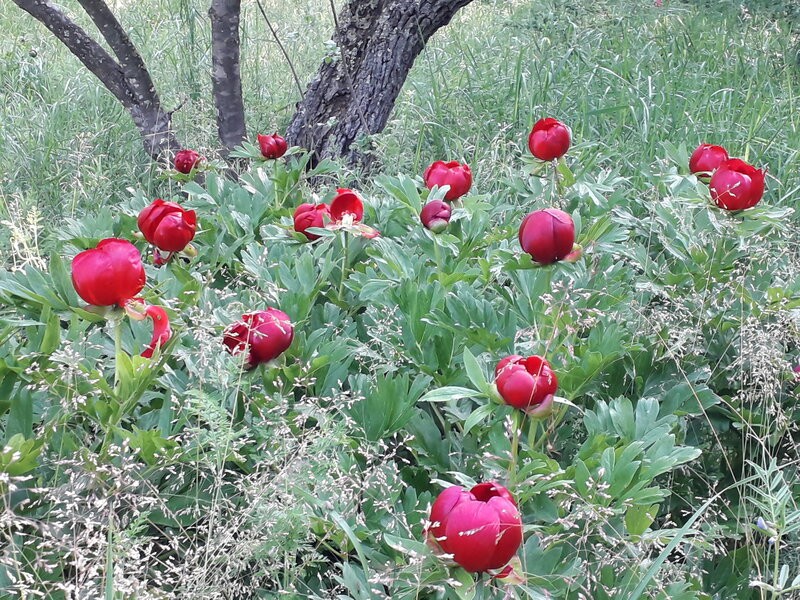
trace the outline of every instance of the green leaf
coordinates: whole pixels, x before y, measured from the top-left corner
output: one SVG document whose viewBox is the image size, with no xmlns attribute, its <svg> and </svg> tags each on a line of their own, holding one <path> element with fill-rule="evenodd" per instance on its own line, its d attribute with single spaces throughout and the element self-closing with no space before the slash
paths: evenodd
<svg viewBox="0 0 800 600">
<path fill-rule="evenodd" d="M 331 512 L 330 515 L 331 519 L 342 529 L 352 544 L 358 556 L 365 574 L 368 579 L 370 576 L 369 565 L 363 550 L 362 544 L 348 523 L 344 519 L 342 516 L 335 512 Z"/>
<path fill-rule="evenodd" d="M 453 581 L 453 589 L 461 600 L 473 600 L 476 595 L 476 584 L 472 574 L 461 568 L 457 568 L 452 571 Z"/>
<path fill-rule="evenodd" d="M 489 402 L 480 406 L 471 413 L 464 422 L 464 426 L 463 435 L 467 435 L 472 428 L 487 417 L 493 413 L 495 406 Z"/>
<path fill-rule="evenodd" d="M 453 386 L 447 386 L 428 392 L 420 398 L 420 402 L 447 402 L 458 399 L 468 397 L 481 397 L 481 393 L 475 390 L 468 388 Z"/>
<path fill-rule="evenodd" d="M 384 532 L 383 537 L 386 544 L 393 549 L 403 554 L 409 555 L 413 557 L 424 555 L 429 552 L 429 550 L 426 544 L 417 540 L 401 538 Z"/>
<path fill-rule="evenodd" d="M 37 460 L 42 448 L 42 440 L 30 439 L 26 440 L 22 434 L 16 434 L 7 441 L 5 447 L 0 450 L 0 472 L 6 473 L 11 476 L 19 476 L 29 472 L 35 469 L 38 462 Z"/>
<path fill-rule="evenodd" d="M 61 328 L 60 320 L 57 314 L 51 311 L 50 305 L 44 305 L 39 319 L 46 324 L 40 344 L 39 350 L 43 355 L 47 356 L 51 354 L 57 349 L 60 344 Z"/>
<path fill-rule="evenodd" d="M 624 519 L 627 530 L 632 535 L 639 536 L 643 535 L 653 522 L 658 512 L 658 505 L 642 506 L 636 505 L 627 509 Z"/>
<path fill-rule="evenodd" d="M 489 385 L 486 379 L 482 368 L 473 354 L 469 350 L 469 349 L 465 347 L 463 355 L 464 366 L 469 380 L 484 394 L 488 394 L 489 389 Z"/>
<path fill-rule="evenodd" d="M 561 181 L 560 183 L 564 188 L 568 188 L 575 184 L 576 180 L 575 176 L 570 169 L 566 162 L 565 158 L 561 157 L 558 161 L 557 166 L 557 170 L 561 177 Z"/>
</svg>

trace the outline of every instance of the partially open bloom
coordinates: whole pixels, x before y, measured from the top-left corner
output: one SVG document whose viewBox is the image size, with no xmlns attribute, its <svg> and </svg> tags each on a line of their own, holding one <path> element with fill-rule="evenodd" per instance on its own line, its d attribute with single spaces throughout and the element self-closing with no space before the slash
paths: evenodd
<svg viewBox="0 0 800 600">
<path fill-rule="evenodd" d="M 420 216 L 421 221 L 424 227 L 435 233 L 439 233 L 445 230 L 449 223 L 451 216 L 451 208 L 449 204 L 440 200 L 434 200 L 429 202 L 422 208 Z"/>
<path fill-rule="evenodd" d="M 500 395 L 506 404 L 524 411 L 532 416 L 543 417 L 549 415 L 554 399 L 554 395 L 557 389 L 557 377 L 546 360 L 539 356 L 523 357 L 516 354 L 502 359 L 495 368 L 495 384 Z"/>
<path fill-rule="evenodd" d="M 330 213 L 331 217 L 334 222 L 344 222 L 347 220 L 351 223 L 362 221 L 364 210 L 363 203 L 359 196 L 352 190 L 344 188 L 337 189 L 337 194 L 331 202 L 330 209 Z"/>
<path fill-rule="evenodd" d="M 337 194 L 332 200 L 329 209 L 331 221 L 327 228 L 332 230 L 341 229 L 346 229 L 358 235 L 368 238 L 374 238 L 381 234 L 375 229 L 360 222 L 363 218 L 364 210 L 363 203 L 360 197 L 352 190 L 344 188 L 337 189 Z"/>
<path fill-rule="evenodd" d="M 563 123 L 553 118 L 545 118 L 539 120 L 533 127 L 529 135 L 528 144 L 532 155 L 542 161 L 551 161 L 559 158 L 565 154 L 569 148 L 571 140 L 571 134 L 569 128 Z"/>
<path fill-rule="evenodd" d="M 309 227 L 322 228 L 325 226 L 325 216 L 330 217 L 329 207 L 326 203 L 318 204 L 303 203 L 296 208 L 293 217 L 294 228 L 296 232 L 302 233 L 310 240 L 317 240 L 320 236 L 307 231 Z"/>
<path fill-rule="evenodd" d="M 242 320 L 229 326 L 223 333 L 223 343 L 231 354 L 236 355 L 247 349 L 248 353 L 245 363 L 245 368 L 251 369 L 258 365 L 275 359 L 288 349 L 293 339 L 293 327 L 288 316 L 283 312 L 274 308 L 244 314 Z"/>
<path fill-rule="evenodd" d="M 697 147 L 690 157 L 689 165 L 690 171 L 703 181 L 707 183 L 712 174 L 723 162 L 728 160 L 729 156 L 727 150 L 721 146 L 708 144 L 704 143 Z"/>
<path fill-rule="evenodd" d="M 574 223 L 570 215 L 560 210 L 551 208 L 532 212 L 525 217 L 521 223 L 518 236 L 521 247 L 526 253 L 530 254 L 533 260 L 541 264 L 550 264 L 566 258 L 572 252 L 575 245 L 575 230 Z"/>
<path fill-rule="evenodd" d="M 145 313 L 153 322 L 153 333 L 151 341 L 146 347 L 141 356 L 147 358 L 151 358 L 155 350 L 165 344 L 171 337 L 172 333 L 168 316 L 166 312 L 162 307 L 149 305 L 146 309 Z"/>
<path fill-rule="evenodd" d="M 72 262 L 72 281 L 75 289 L 79 296 L 90 305 L 99 306 L 124 306 L 126 302 L 139 294 L 145 285 L 146 277 L 139 250 L 128 241 L 115 238 L 101 240 L 95 248 L 83 251 L 76 255 Z"/>
<path fill-rule="evenodd" d="M 425 531 L 428 543 L 438 552 L 451 556 L 454 562 L 470 572 L 481 572 L 504 568 L 516 553 L 522 542 L 522 522 L 514 498 L 506 488 L 498 484 L 486 482 L 476 485 L 468 491 L 457 485 L 446 489 L 439 495 L 433 504 L 428 524 Z"/>
<path fill-rule="evenodd" d="M 192 170 L 198 166 L 202 158 L 196 151 L 189 149 L 183 149 L 176 153 L 174 161 L 174 166 L 177 171 L 184 174 L 190 174 Z"/>
<path fill-rule="evenodd" d="M 170 254 L 183 251 L 192 240 L 196 231 L 197 221 L 195 211 L 182 208 L 179 204 L 172 202 L 166 202 L 162 199 L 157 199 L 141 211 L 138 218 L 138 226 L 145 239 L 159 250 L 166 252 Z"/>
<path fill-rule="evenodd" d="M 423 177 L 426 187 L 431 189 L 435 186 L 442 187 L 446 185 L 451 187 L 445 195 L 445 200 L 449 201 L 453 201 L 465 195 L 471 187 L 472 183 L 472 176 L 470 168 L 467 164 L 456 161 L 445 162 L 443 161 L 436 161 L 429 166 L 425 171 Z"/>
<path fill-rule="evenodd" d="M 721 163 L 712 176 L 709 186 L 712 200 L 721 208 L 729 210 L 740 210 L 750 208 L 756 205 L 762 199 L 765 189 L 765 171 L 757 169 L 751 165 L 740 159 L 731 159 Z"/>
<path fill-rule="evenodd" d="M 286 140 L 276 133 L 269 135 L 258 134 L 257 138 L 262 155 L 267 159 L 278 159 L 286 153 L 288 146 Z"/>
</svg>

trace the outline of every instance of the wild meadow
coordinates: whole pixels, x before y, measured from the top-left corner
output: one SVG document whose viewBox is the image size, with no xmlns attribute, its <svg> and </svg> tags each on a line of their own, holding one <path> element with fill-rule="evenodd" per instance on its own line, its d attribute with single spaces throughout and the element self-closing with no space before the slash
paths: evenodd
<svg viewBox="0 0 800 600">
<path fill-rule="evenodd" d="M 386 129 L 363 143 L 376 158 L 368 172 L 257 136 L 284 132 L 301 95 L 291 70 L 306 85 L 322 60 L 337 60 L 330 3 L 310 0 L 260 2 L 292 60 L 289 66 L 255 2 L 242 4 L 242 75 L 249 139 L 234 155 L 235 178 L 217 146 L 210 77 L 207 1 L 161 0 L 111 5 L 142 52 L 187 153 L 170 169 L 152 162 L 125 110 L 59 42 L 13 3 L 0 3 L 0 583 L 1 598 L 105 599 L 328 598 L 355 599 L 785 600 L 800 597 L 800 257 L 797 206 L 800 192 L 800 11 L 792 1 L 476 0 L 430 40 L 406 81 Z M 80 22 L 76 2 L 62 7 Z"/>
</svg>

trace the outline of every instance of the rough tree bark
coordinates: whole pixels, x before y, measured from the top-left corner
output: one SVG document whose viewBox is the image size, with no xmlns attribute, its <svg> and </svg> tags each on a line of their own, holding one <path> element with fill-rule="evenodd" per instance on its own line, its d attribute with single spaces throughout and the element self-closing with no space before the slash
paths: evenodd
<svg viewBox="0 0 800 600">
<path fill-rule="evenodd" d="M 212 0 L 209 15 L 211 22 L 212 54 L 212 86 L 217 113 L 217 122 L 219 139 L 228 152 L 247 138 L 245 122 L 240 69 L 240 40 L 239 36 L 240 0 Z"/>
<path fill-rule="evenodd" d="M 317 157 L 344 157 L 349 163 L 369 166 L 370 158 L 360 150 L 357 143 L 363 136 L 378 133 L 385 127 L 398 95 L 415 60 L 431 36 L 442 27 L 448 24 L 456 12 L 473 0 L 349 0 L 338 18 L 333 39 L 340 50 L 340 59 L 320 66 L 287 130 L 287 138 L 291 144 L 308 148 Z"/>
<path fill-rule="evenodd" d="M 93 21 L 115 55 L 116 60 L 91 37 L 48 0 L 12 0 L 20 7 L 46 26 L 103 84 L 129 112 L 142 137 L 145 149 L 151 157 L 162 162 L 168 162 L 173 154 L 180 146 L 171 128 L 171 113 L 164 111 L 150 76 L 140 55 L 122 27 L 103 0 L 78 0 L 81 5 Z"/>
</svg>

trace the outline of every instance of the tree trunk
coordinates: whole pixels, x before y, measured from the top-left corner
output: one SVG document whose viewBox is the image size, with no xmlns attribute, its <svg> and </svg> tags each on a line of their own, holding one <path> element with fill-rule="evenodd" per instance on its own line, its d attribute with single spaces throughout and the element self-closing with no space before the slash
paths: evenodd
<svg viewBox="0 0 800 600">
<path fill-rule="evenodd" d="M 163 110 L 149 74 L 139 54 L 119 23 L 102 0 L 79 0 L 119 60 L 119 63 L 91 37 L 48 0 L 12 0 L 20 7 L 46 26 L 101 82 L 129 112 L 142 137 L 145 149 L 151 157 L 165 164 L 171 162 L 172 154 L 181 148 L 171 128 L 171 114 Z"/>
<path fill-rule="evenodd" d="M 217 122 L 219 138 L 226 150 L 230 151 L 247 138 L 240 71 L 240 40 L 239 36 L 240 0 L 212 0 L 209 15 L 211 22 L 212 56 L 212 86 L 217 113 Z"/>
<path fill-rule="evenodd" d="M 456 12 L 473 0 L 348 0 L 346 7 L 338 17 L 334 39 L 340 51 L 340 59 L 322 63 L 287 131 L 289 143 L 310 149 L 317 159 L 324 157 L 342 157 L 350 163 L 368 167 L 371 160 L 361 143 L 363 137 L 381 132 L 385 126 L 409 71 L 430 37 L 439 29 L 448 24 Z"/>
</svg>

